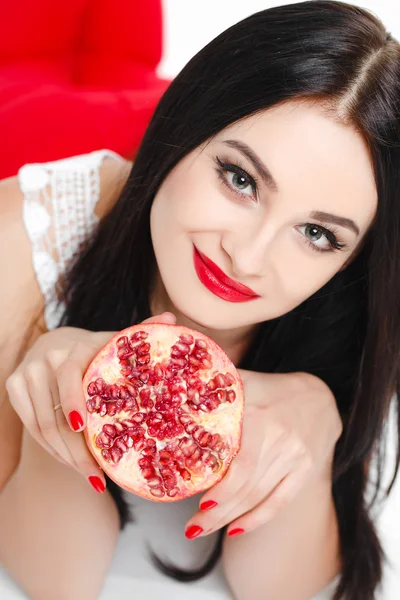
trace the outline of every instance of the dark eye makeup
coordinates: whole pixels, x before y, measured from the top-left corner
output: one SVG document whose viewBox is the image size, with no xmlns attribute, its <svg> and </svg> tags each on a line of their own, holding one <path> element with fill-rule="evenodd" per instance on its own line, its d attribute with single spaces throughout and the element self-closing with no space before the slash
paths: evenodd
<svg viewBox="0 0 400 600">
<path fill-rule="evenodd" d="M 239 197 L 247 201 L 258 202 L 258 180 L 256 176 L 249 174 L 243 166 L 237 161 L 236 163 L 223 161 L 217 155 L 214 159 L 216 166 L 215 170 L 222 184 Z M 332 230 L 325 226 L 313 223 L 305 223 L 296 227 L 297 232 L 299 228 L 304 228 L 310 232 L 312 230 L 312 237 L 316 237 L 319 233 L 327 239 L 329 246 L 325 248 L 318 246 L 305 236 L 307 235 L 301 233 L 303 240 L 315 251 L 321 253 L 339 251 L 348 247 L 339 238 L 337 230 Z M 237 179 L 237 185 L 251 188 L 252 194 L 245 193 L 229 181 L 227 177 L 228 173 L 236 175 Z"/>
</svg>

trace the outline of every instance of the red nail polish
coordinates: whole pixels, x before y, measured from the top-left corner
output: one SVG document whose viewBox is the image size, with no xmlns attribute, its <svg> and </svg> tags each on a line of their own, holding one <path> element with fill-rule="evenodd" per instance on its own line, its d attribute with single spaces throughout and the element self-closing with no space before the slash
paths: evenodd
<svg viewBox="0 0 400 600">
<path fill-rule="evenodd" d="M 97 476 L 89 476 L 88 479 L 90 483 L 93 487 L 98 493 L 103 493 L 105 490 L 105 486 L 102 480 Z"/>
<path fill-rule="evenodd" d="M 78 431 L 79 430 L 83 427 L 84 423 L 83 419 L 79 412 L 74 410 L 70 412 L 68 416 L 71 426 L 74 431 Z"/>
<path fill-rule="evenodd" d="M 205 511 L 209 510 L 217 506 L 219 504 L 211 499 L 200 504 L 200 510 Z"/>
<path fill-rule="evenodd" d="M 235 537 L 240 535 L 244 533 L 244 529 L 240 528 L 236 528 L 228 532 L 228 536 L 231 537 Z"/>
<path fill-rule="evenodd" d="M 203 532 L 203 528 L 199 526 L 195 525 L 192 525 L 186 530 L 185 535 L 188 539 L 193 539 L 197 537 Z"/>
</svg>

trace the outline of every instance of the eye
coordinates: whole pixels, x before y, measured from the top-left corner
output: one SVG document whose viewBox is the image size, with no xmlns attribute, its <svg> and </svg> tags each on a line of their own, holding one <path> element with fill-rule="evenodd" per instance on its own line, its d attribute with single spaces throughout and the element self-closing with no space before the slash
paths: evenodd
<svg viewBox="0 0 400 600">
<path fill-rule="evenodd" d="M 216 161 L 218 168 L 216 170 L 223 184 L 242 197 L 248 198 L 257 199 L 257 183 L 254 177 L 249 174 L 241 167 L 235 164 L 222 162 L 217 156 Z"/>
<path fill-rule="evenodd" d="M 233 187 L 237 189 L 243 193 L 245 193 L 251 196 L 253 195 L 253 190 L 252 183 L 249 177 L 243 174 L 235 172 L 227 171 L 226 175 L 228 182 Z"/>
<path fill-rule="evenodd" d="M 304 239 L 314 250 L 322 252 L 331 252 L 337 250 L 341 250 L 347 246 L 340 242 L 334 232 L 333 232 L 322 226 L 314 224 L 306 224 L 297 227 L 296 229 L 301 233 Z"/>
</svg>

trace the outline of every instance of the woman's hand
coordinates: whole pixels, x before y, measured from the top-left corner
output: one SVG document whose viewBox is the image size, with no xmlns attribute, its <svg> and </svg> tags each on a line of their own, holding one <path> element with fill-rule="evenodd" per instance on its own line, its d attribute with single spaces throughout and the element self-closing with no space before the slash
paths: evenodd
<svg viewBox="0 0 400 600">
<path fill-rule="evenodd" d="M 70 327 L 63 327 L 42 335 L 29 350 L 21 363 L 5 383 L 12 406 L 31 436 L 56 459 L 81 472 L 99 493 L 105 490 L 105 479 L 102 471 L 87 447 L 82 432 L 86 425 L 86 408 L 82 385 L 83 375 L 92 359 L 116 332 L 92 332 L 82 329 Z M 144 321 L 175 324 L 175 317 L 168 312 Z M 54 408 L 60 404 L 62 409 L 55 411 Z"/>
<path fill-rule="evenodd" d="M 229 524 L 228 535 L 234 536 L 251 531 L 273 518 L 275 514 L 292 500 L 311 476 L 330 477 L 335 445 L 342 431 L 342 425 L 333 395 L 327 386 L 319 379 L 306 373 L 270 374 L 240 371 L 246 397 L 241 449 L 231 465 L 225 477 L 202 497 L 199 510 L 187 523 L 186 536 L 190 538 L 208 534 Z"/>
</svg>

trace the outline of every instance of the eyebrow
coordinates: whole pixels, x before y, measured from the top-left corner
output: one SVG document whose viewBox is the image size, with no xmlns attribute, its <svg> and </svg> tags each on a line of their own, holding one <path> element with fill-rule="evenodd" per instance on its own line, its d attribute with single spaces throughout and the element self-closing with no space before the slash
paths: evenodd
<svg viewBox="0 0 400 600">
<path fill-rule="evenodd" d="M 247 157 L 262 178 L 267 187 L 274 192 L 278 192 L 279 190 L 278 185 L 267 167 L 253 150 L 245 143 L 241 141 L 232 139 L 230 140 L 224 140 L 222 143 L 237 150 Z M 326 222 L 346 228 L 354 232 L 358 237 L 360 234 L 360 230 L 354 221 L 348 218 L 321 211 L 314 211 L 310 214 L 310 218 Z"/>
<path fill-rule="evenodd" d="M 265 184 L 271 191 L 275 192 L 279 192 L 278 186 L 275 180 L 270 172 L 266 166 L 254 151 L 246 144 L 238 140 L 224 140 L 222 143 L 232 148 L 236 149 L 244 155 L 253 165 L 253 166 L 261 176 Z"/>
<path fill-rule="evenodd" d="M 353 220 L 340 216 L 320 211 L 315 211 L 310 214 L 310 218 L 331 223 L 348 229 L 353 231 L 358 237 L 360 233 L 359 228 Z"/>
</svg>

